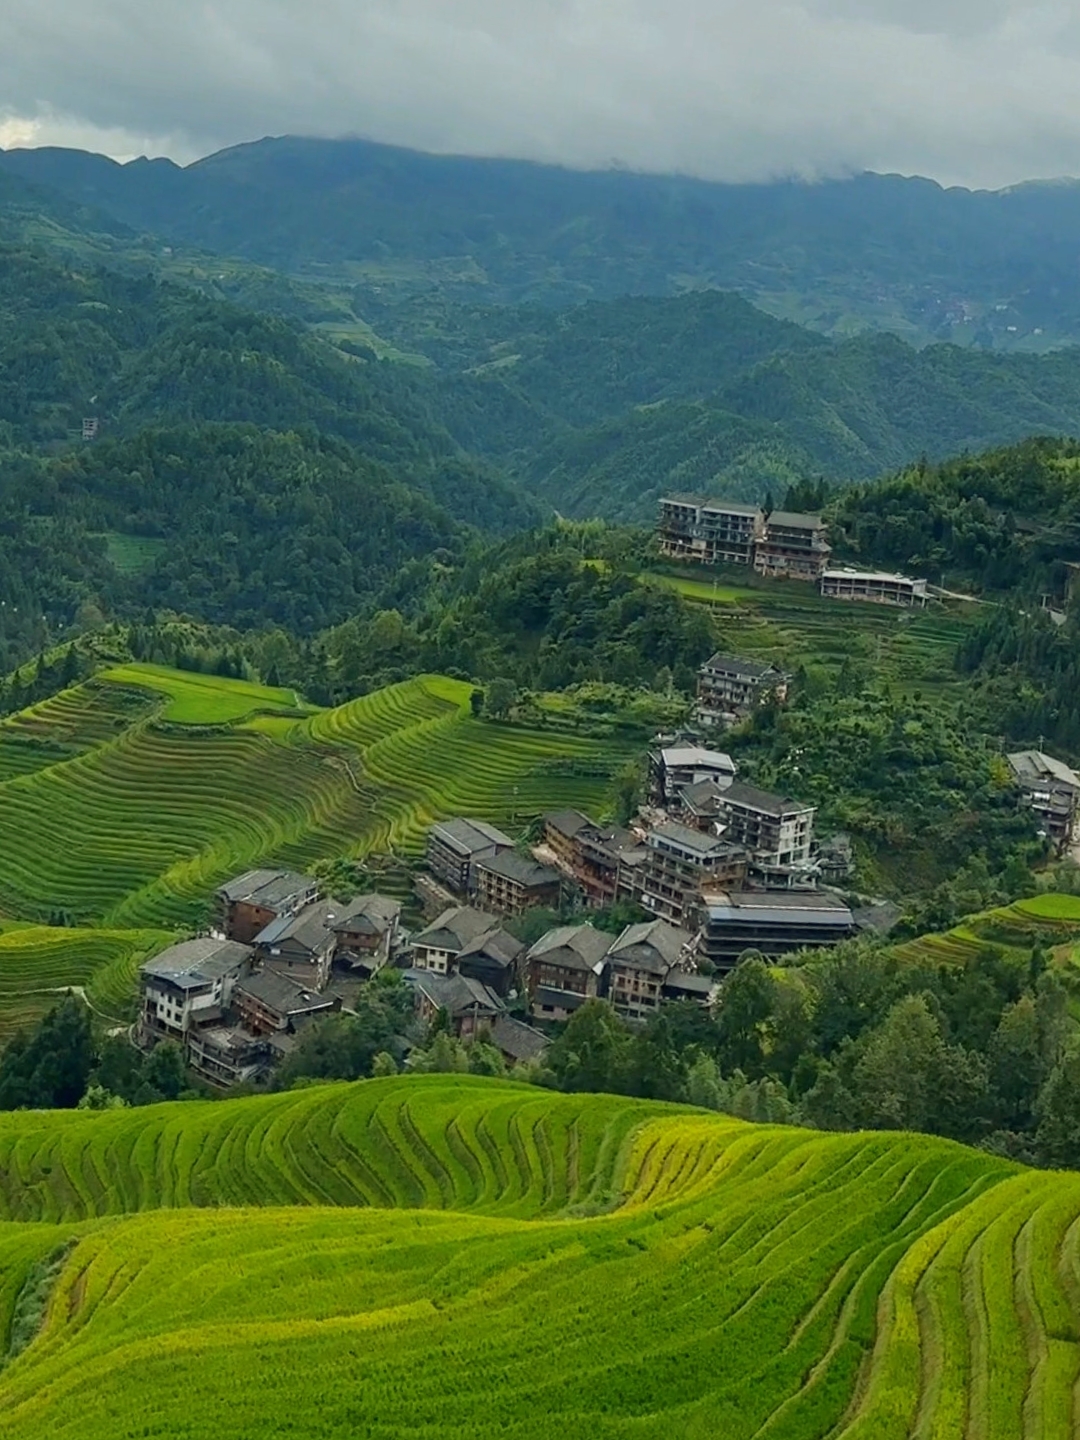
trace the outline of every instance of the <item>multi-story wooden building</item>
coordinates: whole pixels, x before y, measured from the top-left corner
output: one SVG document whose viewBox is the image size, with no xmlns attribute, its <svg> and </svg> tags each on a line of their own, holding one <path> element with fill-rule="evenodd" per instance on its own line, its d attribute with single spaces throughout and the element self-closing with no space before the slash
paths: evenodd
<svg viewBox="0 0 1080 1440">
<path fill-rule="evenodd" d="M 608 953 L 608 998 L 618 1014 L 630 1021 L 645 1021 L 656 1011 L 664 997 L 664 986 L 672 973 L 681 970 L 693 971 L 695 965 L 693 937 L 686 931 L 660 920 L 628 926 L 612 945 Z"/>
<path fill-rule="evenodd" d="M 579 811 L 567 810 L 544 816 L 544 842 L 563 874 L 577 886 L 587 908 L 602 908 L 614 904 L 621 895 L 630 895 L 641 888 L 637 878 L 646 858 L 645 846 L 631 831 L 615 826 L 601 826 Z"/>
<path fill-rule="evenodd" d="M 451 892 L 462 897 L 472 896 L 476 890 L 475 865 L 479 861 L 513 849 L 513 841 L 495 827 L 483 821 L 464 818 L 454 818 L 434 824 L 428 831 L 426 857 L 427 869 Z"/>
<path fill-rule="evenodd" d="M 826 569 L 831 549 L 827 542 L 827 528 L 821 516 L 775 511 L 768 516 L 763 537 L 755 544 L 754 567 L 758 574 L 818 581 Z"/>
<path fill-rule="evenodd" d="M 763 531 L 764 517 L 760 507 L 693 495 L 677 494 L 661 498 L 658 535 L 661 552 L 669 558 L 707 565 L 728 564 L 750 565 L 753 561 L 755 546 Z"/>
<path fill-rule="evenodd" d="M 344 906 L 339 906 L 330 924 L 336 940 L 334 963 L 339 969 L 370 978 L 390 961 L 398 944 L 401 904 L 396 900 L 377 894 L 366 894 L 355 898 Z"/>
<path fill-rule="evenodd" d="M 749 715 L 769 699 L 782 703 L 787 699 L 790 677 L 770 664 L 719 654 L 715 654 L 699 670 L 697 693 L 697 718 L 703 725 L 729 725 Z"/>
<path fill-rule="evenodd" d="M 822 892 L 754 892 L 718 893 L 708 897 L 704 912 L 705 922 L 699 942 L 700 955 L 720 971 L 730 970 L 747 950 L 755 950 L 767 957 L 776 957 L 799 949 L 831 946 L 851 937 L 856 929 L 851 911 L 842 902 Z"/>
<path fill-rule="evenodd" d="M 647 837 L 647 859 L 644 869 L 641 903 L 649 911 L 676 925 L 696 926 L 701 908 L 703 889 L 711 887 L 741 887 L 746 881 L 748 859 L 745 849 L 722 838 L 674 821 L 657 826 Z"/>
<path fill-rule="evenodd" d="M 314 878 L 282 870 L 260 869 L 247 872 L 221 886 L 216 893 L 219 909 L 219 923 L 226 938 L 247 944 L 253 942 L 258 933 L 276 919 L 295 914 L 317 898 L 318 884 Z"/>
<path fill-rule="evenodd" d="M 497 914 L 518 918 L 529 909 L 539 907 L 559 908 L 562 878 L 558 870 L 512 851 L 506 851 L 474 862 L 477 904 Z"/>
<path fill-rule="evenodd" d="M 536 1018 L 559 1021 L 567 1020 L 587 1000 L 601 997 L 605 991 L 606 957 L 612 938 L 587 923 L 558 927 L 546 933 L 529 950 L 526 959 L 527 983 L 531 1014 Z"/>
</svg>

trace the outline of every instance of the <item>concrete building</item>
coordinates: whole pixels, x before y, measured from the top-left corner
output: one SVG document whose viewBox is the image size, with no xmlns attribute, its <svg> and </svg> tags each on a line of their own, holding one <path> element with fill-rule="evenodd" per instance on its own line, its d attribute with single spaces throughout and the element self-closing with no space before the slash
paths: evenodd
<svg viewBox="0 0 1080 1440">
<path fill-rule="evenodd" d="M 815 869 L 812 857 L 813 825 L 816 808 L 737 781 L 724 790 L 718 802 L 724 839 L 748 851 L 750 875 L 770 888 L 783 888 L 813 879 Z"/>
<path fill-rule="evenodd" d="M 250 972 L 254 956 L 253 947 L 237 942 L 205 937 L 170 946 L 141 967 L 141 993 L 139 1035 L 143 1044 L 151 1044 L 160 1039 L 172 1039 L 183 1044 L 191 1031 L 200 1025 L 214 1023 L 229 1005 L 237 982 Z"/>
<path fill-rule="evenodd" d="M 587 923 L 558 927 L 546 933 L 529 950 L 526 959 L 527 987 L 530 1000 L 530 1013 L 536 1018 L 565 1021 L 588 999 L 601 997 L 605 993 L 606 958 L 612 938 Z"/>
<path fill-rule="evenodd" d="M 661 498 L 658 534 L 661 553 L 672 559 L 708 565 L 725 564 L 750 565 L 753 561 L 755 546 L 763 532 L 764 514 L 757 506 L 690 495 L 677 495 Z"/>
<path fill-rule="evenodd" d="M 850 909 L 837 899 L 820 892 L 728 892 L 707 896 L 704 910 L 705 922 L 699 943 L 700 955 L 720 971 L 731 969 L 746 950 L 757 950 L 767 957 L 776 957 L 799 949 L 831 946 L 851 937 L 857 929 Z"/>
<path fill-rule="evenodd" d="M 703 891 L 708 888 L 741 888 L 746 881 L 748 860 L 746 850 L 722 837 L 675 822 L 665 822 L 649 832 L 641 902 L 647 910 L 676 925 L 697 926 Z"/>
<path fill-rule="evenodd" d="M 723 787 L 734 780 L 738 767 L 730 755 L 689 742 L 660 746 L 649 754 L 649 791 L 652 802 L 663 807 L 675 805 L 679 791 L 686 787 L 711 778 Z"/>
<path fill-rule="evenodd" d="M 749 715 L 768 700 L 786 701 L 790 677 L 770 664 L 719 654 L 715 654 L 699 670 L 697 694 L 697 718 L 703 725 L 729 725 Z"/>
<path fill-rule="evenodd" d="M 820 579 L 820 589 L 823 596 L 844 600 L 883 604 L 904 608 L 923 608 L 927 602 L 927 581 L 883 572 L 862 572 L 849 569 L 826 569 Z"/>
<path fill-rule="evenodd" d="M 761 575 L 818 581 L 826 569 L 831 551 L 826 539 L 827 528 L 820 516 L 774 511 L 766 521 L 763 536 L 754 548 L 754 569 Z"/>
<path fill-rule="evenodd" d="M 463 897 L 470 896 L 476 891 L 474 867 L 478 860 L 490 858 L 505 851 L 512 850 L 514 842 L 496 827 L 475 819 L 455 818 L 434 824 L 428 832 L 426 858 L 427 867 L 435 877 L 453 893 Z"/>
<path fill-rule="evenodd" d="M 1080 776 L 1063 762 L 1041 751 L 1028 750 L 1008 754 L 1007 760 L 1014 779 L 1021 791 L 1025 802 L 1037 817 L 1040 826 L 1060 854 L 1073 842 L 1080 799 Z"/>
</svg>

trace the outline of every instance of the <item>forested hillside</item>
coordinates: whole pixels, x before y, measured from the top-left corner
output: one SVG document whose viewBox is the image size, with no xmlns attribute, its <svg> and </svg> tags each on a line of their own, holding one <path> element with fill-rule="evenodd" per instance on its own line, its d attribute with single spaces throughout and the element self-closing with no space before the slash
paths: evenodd
<svg viewBox="0 0 1080 1440">
<path fill-rule="evenodd" d="M 995 193 L 943 188 L 927 180 L 867 174 L 847 180 L 730 185 L 617 171 L 589 173 L 520 162 L 431 155 L 357 140 L 333 141 L 284 137 L 234 147 L 182 168 L 162 159 L 119 165 L 101 156 L 56 149 L 0 152 L 0 168 L 168 241 L 243 257 L 293 273 L 332 271 L 363 286 L 403 296 L 431 292 L 472 303 L 539 302 L 560 305 L 632 292 L 666 294 L 701 285 L 741 289 L 773 310 L 835 334 L 869 323 L 918 337 L 1041 347 L 1051 339 L 1080 338 L 1080 293 L 1074 265 L 1080 226 L 1080 192 L 1071 185 L 1029 185 Z"/>
</svg>

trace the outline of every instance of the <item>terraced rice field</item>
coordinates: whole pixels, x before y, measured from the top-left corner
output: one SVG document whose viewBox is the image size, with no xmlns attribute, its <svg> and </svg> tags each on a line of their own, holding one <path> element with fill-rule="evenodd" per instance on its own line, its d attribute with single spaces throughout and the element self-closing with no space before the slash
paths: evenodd
<svg viewBox="0 0 1080 1440">
<path fill-rule="evenodd" d="M 626 742 L 604 742 L 476 721 L 469 712 L 469 685 L 429 676 L 389 688 L 334 711 L 303 713 L 291 692 L 134 664 L 106 673 L 0 725 L 0 909 L 17 918 L 44 920 L 60 909 L 81 923 L 123 929 L 190 927 L 206 918 L 213 889 L 228 875 L 274 861 L 303 867 L 323 858 L 384 853 L 415 856 L 432 819 L 462 811 L 508 825 L 522 824 L 547 807 L 602 805 L 613 772 L 630 753 Z"/>
<path fill-rule="evenodd" d="M 1070 955 L 1073 942 L 1080 940 L 1080 897 L 1061 894 L 1045 894 L 971 916 L 948 932 L 922 936 L 894 947 L 894 951 L 901 959 L 934 964 L 965 964 L 982 948 L 991 945 L 1008 954 L 1012 952 L 1020 963 L 1026 964 L 1036 941 L 1064 958 Z"/>
<path fill-rule="evenodd" d="M 678 590 L 687 599 L 713 605 L 719 643 L 734 652 L 790 668 L 809 663 L 837 671 L 847 658 L 867 660 L 898 685 L 931 693 L 957 683 L 952 661 L 956 648 L 977 609 L 971 605 L 932 606 L 922 611 L 899 610 L 883 606 L 823 599 L 809 586 L 794 582 L 763 583 L 740 589 L 722 578 L 715 593 L 710 582 L 689 576 L 662 575 L 654 577 Z"/>
<path fill-rule="evenodd" d="M 162 931 L 118 931 L 25 926 L 0 932 L 0 1043 L 16 1029 L 31 1023 L 57 1002 L 61 992 L 77 986 L 100 1016 L 122 1020 L 133 993 L 138 965 L 173 941 L 173 933 Z"/>
<path fill-rule="evenodd" d="M 511 1436 L 513 1440 L 714 1437 L 730 1440 L 909 1440 L 1053 1440 L 1076 1433 L 1080 1355 L 1080 1176 L 1035 1173 L 927 1136 L 828 1134 L 746 1124 L 706 1113 L 603 1096 L 565 1096 L 465 1077 L 422 1076 L 219 1103 L 164 1106 L 128 1113 L 3 1116 L 0 1131 L 0 1341 L 26 1331 L 27 1299 L 51 1259 L 54 1278 L 39 1332 L 0 1372 L 0 1433 L 24 1440 L 259 1439 L 273 1434 L 328 1440 Z"/>
</svg>

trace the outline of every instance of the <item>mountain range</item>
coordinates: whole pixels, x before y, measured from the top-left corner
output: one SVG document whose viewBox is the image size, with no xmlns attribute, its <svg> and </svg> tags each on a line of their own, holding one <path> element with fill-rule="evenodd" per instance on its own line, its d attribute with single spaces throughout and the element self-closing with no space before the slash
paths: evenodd
<svg viewBox="0 0 1080 1440">
<path fill-rule="evenodd" d="M 811 184 L 797 181 L 734 185 L 616 170 L 585 172 L 518 161 L 432 155 L 360 140 L 322 140 L 286 136 L 235 146 L 183 167 L 161 158 L 118 163 L 99 155 L 54 148 L 0 152 L 0 172 L 117 226 L 299 275 L 335 278 L 379 294 L 440 293 L 465 302 L 567 304 L 631 292 L 664 295 L 701 287 L 736 289 L 772 311 L 841 335 L 866 326 L 893 329 L 918 341 L 935 339 L 1036 349 L 1080 336 L 1080 186 L 1067 182 L 1027 184 L 996 192 L 943 188 L 930 180 L 870 173 Z"/>
</svg>

